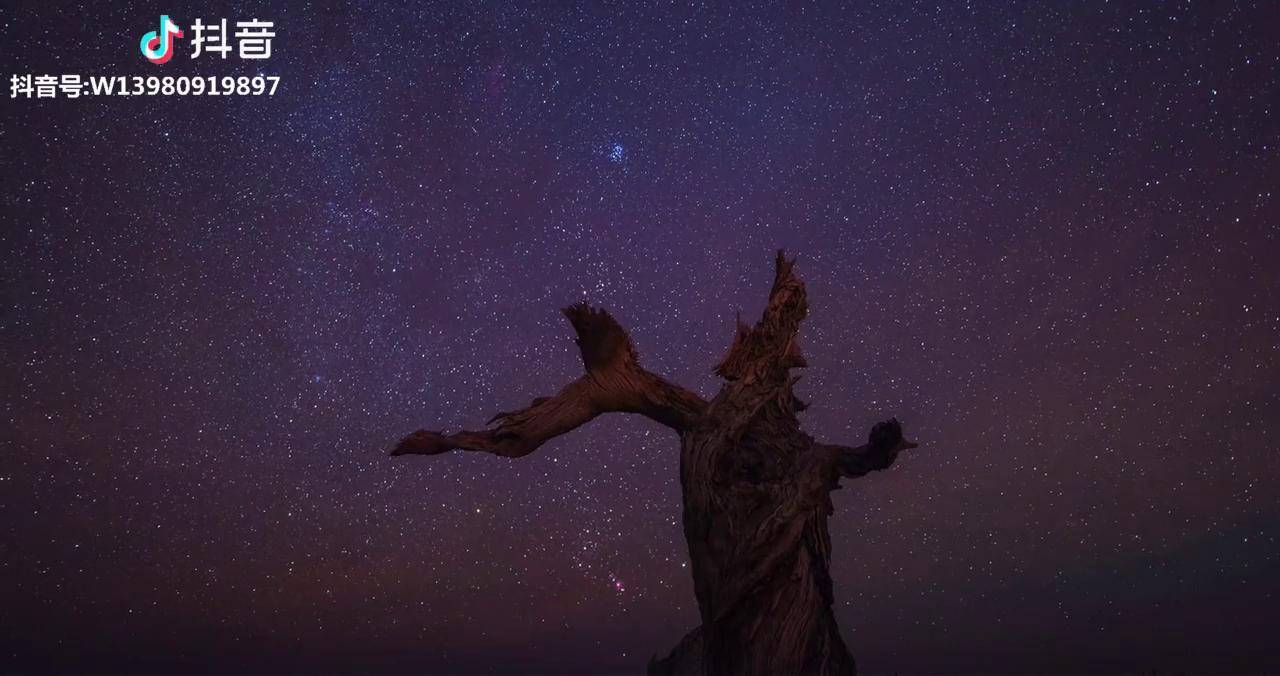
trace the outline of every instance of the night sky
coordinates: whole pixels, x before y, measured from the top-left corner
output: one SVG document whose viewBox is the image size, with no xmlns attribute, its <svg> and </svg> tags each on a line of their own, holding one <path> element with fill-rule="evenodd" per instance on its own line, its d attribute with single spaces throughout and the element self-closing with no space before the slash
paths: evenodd
<svg viewBox="0 0 1280 676">
<path fill-rule="evenodd" d="M 532 672 L 636 672 L 698 623 L 680 520 L 677 437 L 641 416 L 608 415 L 518 461 L 479 454 L 387 458 L 397 438 L 416 429 L 468 429 L 577 378 L 582 366 L 559 308 L 583 299 L 611 310 L 632 333 L 645 367 L 710 397 L 719 385 L 710 371 L 730 344 L 736 312 L 753 321 L 766 301 L 775 248 L 795 255 L 809 291 L 802 425 L 821 441 L 861 444 L 874 421 L 897 415 L 920 446 L 885 472 L 846 482 L 831 520 L 837 620 L 865 671 L 1280 670 L 1280 183 L 1280 4 L 1125 3 L 635 6 L 284 4 L 29 2 L 0 7 L 0 54 L 6 90 L 0 127 L 0 670 Z M 276 96 L 8 98 L 12 74 L 281 76 Z M 147 64 L 137 45 L 166 12 L 184 29 L 196 19 L 273 20 L 277 36 L 267 61 L 191 57 L 190 32 L 168 65 Z"/>
</svg>

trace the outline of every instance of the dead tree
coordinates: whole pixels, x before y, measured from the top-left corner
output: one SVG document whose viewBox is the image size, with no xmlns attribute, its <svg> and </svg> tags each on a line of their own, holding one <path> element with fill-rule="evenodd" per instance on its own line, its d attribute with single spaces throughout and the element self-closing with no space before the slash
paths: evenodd
<svg viewBox="0 0 1280 676">
<path fill-rule="evenodd" d="M 681 440 L 680 475 L 683 497 L 683 523 L 702 622 L 664 658 L 650 661 L 651 674 L 768 674 L 789 673 L 854 674 L 855 661 L 841 638 L 831 607 L 830 544 L 827 520 L 833 509 L 829 494 L 843 477 L 856 477 L 891 466 L 900 451 L 916 446 L 905 440 L 897 419 L 875 424 L 865 445 L 847 446 L 817 442 L 801 430 L 796 415 L 806 407 L 792 391 L 797 379 L 789 369 L 805 366 L 796 335 L 807 310 L 805 286 L 793 273 L 794 262 L 778 252 L 774 282 L 764 314 L 753 328 L 740 323 L 728 354 L 714 371 L 726 381 L 711 402 L 642 368 L 627 332 L 606 312 L 581 303 L 563 310 L 576 332 L 586 373 L 553 396 L 535 399 L 527 408 L 496 414 L 487 430 L 452 433 L 418 431 L 401 441 L 391 454 L 437 455 L 457 448 L 519 458 L 533 452 L 543 443 L 608 412 L 639 413 L 676 431 Z"/>
</svg>

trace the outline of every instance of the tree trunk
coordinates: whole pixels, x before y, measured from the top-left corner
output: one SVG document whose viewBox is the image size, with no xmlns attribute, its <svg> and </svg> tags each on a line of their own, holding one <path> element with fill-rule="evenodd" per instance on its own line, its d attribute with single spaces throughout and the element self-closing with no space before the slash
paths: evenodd
<svg viewBox="0 0 1280 676">
<path fill-rule="evenodd" d="M 795 414 L 805 407 L 794 395 L 791 368 L 804 366 L 796 335 L 807 310 L 804 284 L 793 275 L 793 265 L 779 251 L 773 288 L 764 314 L 753 328 L 740 324 L 728 354 L 715 371 L 727 382 L 710 402 L 641 368 L 627 333 L 605 312 L 580 304 L 564 310 L 577 332 L 586 374 L 553 396 L 536 399 L 527 408 L 495 415 L 496 429 L 451 434 L 420 431 L 404 439 L 392 454 L 436 454 L 458 448 L 515 457 L 531 453 L 546 440 L 573 429 L 604 412 L 641 413 L 678 431 L 681 440 L 680 477 L 684 504 L 683 521 L 702 624 L 683 639 L 667 657 L 650 661 L 650 674 L 855 674 L 855 661 L 842 640 L 831 609 L 830 540 L 826 522 L 833 509 L 829 495 L 841 477 L 855 477 L 890 466 L 900 451 L 915 445 L 905 440 L 896 419 L 875 425 L 865 446 L 851 447 L 818 443 L 801 430 Z"/>
</svg>

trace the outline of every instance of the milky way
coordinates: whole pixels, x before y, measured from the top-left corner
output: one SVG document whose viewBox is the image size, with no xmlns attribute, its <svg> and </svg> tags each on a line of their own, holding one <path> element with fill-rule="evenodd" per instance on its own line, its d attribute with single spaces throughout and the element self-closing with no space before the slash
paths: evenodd
<svg viewBox="0 0 1280 676">
<path fill-rule="evenodd" d="M 478 454 L 386 458 L 396 439 L 416 428 L 468 428 L 570 382 L 582 368 L 559 308 L 583 299 L 611 310 L 632 333 L 645 367 L 710 397 L 736 314 L 758 316 L 769 287 L 773 250 L 786 247 L 808 285 L 811 314 L 803 328 L 805 429 L 824 441 L 859 444 L 874 421 L 897 415 L 920 446 L 887 471 L 847 483 L 831 521 L 837 620 L 865 671 L 1280 670 L 1280 436 L 1280 11 L 1275 4 L 1022 3 L 825 6 L 736 3 L 726 8 L 528 7 L 525 3 L 413 7 L 208 4 L 169 6 L 122 2 L 80 6 L 40 3 L 0 10 L 3 75 L 280 75 L 275 96 L 6 99 L 0 125 L 1 236 L 0 670 L 506 672 L 637 671 L 698 623 L 680 523 L 677 438 L 640 416 L 607 415 L 517 461 Z M 178 57 L 157 67 L 137 53 L 140 35 L 156 29 L 159 9 L 186 27 L 196 18 L 273 20 L 277 36 L 267 61 Z"/>
</svg>

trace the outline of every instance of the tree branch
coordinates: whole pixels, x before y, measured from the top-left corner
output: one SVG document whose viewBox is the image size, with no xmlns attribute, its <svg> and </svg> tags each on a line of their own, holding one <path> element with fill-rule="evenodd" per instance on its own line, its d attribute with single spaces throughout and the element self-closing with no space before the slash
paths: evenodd
<svg viewBox="0 0 1280 676">
<path fill-rule="evenodd" d="M 531 453 L 548 440 L 577 428 L 602 413 L 615 412 L 640 413 L 677 431 L 686 430 L 708 405 L 698 395 L 645 370 L 639 365 L 634 347 L 627 333 L 607 312 L 580 303 L 561 310 L 574 327 L 586 374 L 559 390 L 555 396 L 537 398 L 523 409 L 498 413 L 489 422 L 498 426 L 480 431 L 462 431 L 452 434 L 420 430 L 403 439 L 390 454 L 395 455 L 415 454 L 434 455 L 457 449 L 481 451 L 508 457 L 520 457 Z"/>
<path fill-rule="evenodd" d="M 785 372 L 788 368 L 808 366 L 799 349 L 797 334 L 799 324 L 807 314 L 807 298 L 804 284 L 793 272 L 795 261 L 786 259 L 784 251 L 778 250 L 775 260 L 775 278 L 766 307 L 761 318 L 754 327 L 749 327 L 739 320 L 734 340 L 727 355 L 714 371 L 728 381 L 766 377 Z"/>
<path fill-rule="evenodd" d="M 734 446 L 744 431 L 765 407 L 771 407 L 782 419 L 794 422 L 794 414 L 807 406 L 794 395 L 793 387 L 799 376 L 789 376 L 789 368 L 807 366 L 800 350 L 797 335 L 800 323 L 808 313 L 805 285 L 794 273 L 794 259 L 788 260 L 780 249 L 775 256 L 775 277 L 765 309 L 753 328 L 739 320 L 736 333 L 727 355 L 714 371 L 728 382 L 710 404 L 706 415 L 724 442 L 703 458 L 708 471 L 717 466 L 719 454 Z"/>
<path fill-rule="evenodd" d="M 823 457 L 827 479 L 830 489 L 836 487 L 840 477 L 859 477 L 874 471 L 886 469 L 892 465 L 901 451 L 918 447 L 919 445 L 904 439 L 901 424 L 894 418 L 889 420 L 875 424 L 869 434 L 868 444 L 856 447 L 826 444 L 814 444 Z"/>
</svg>

